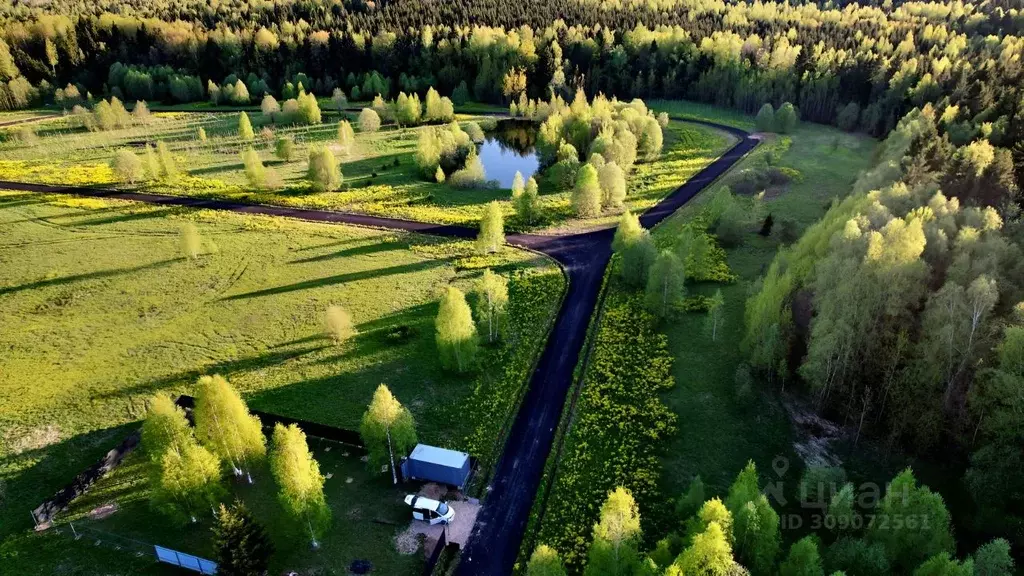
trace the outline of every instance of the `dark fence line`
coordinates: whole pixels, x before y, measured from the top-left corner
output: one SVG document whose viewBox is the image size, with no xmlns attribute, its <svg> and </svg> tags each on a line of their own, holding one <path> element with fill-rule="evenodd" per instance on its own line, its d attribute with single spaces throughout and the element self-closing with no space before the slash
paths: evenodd
<svg viewBox="0 0 1024 576">
<path fill-rule="evenodd" d="M 87 491 L 90 486 L 115 468 L 139 445 L 141 438 L 141 432 L 136 430 L 123 440 L 118 446 L 111 450 L 99 461 L 77 475 L 70 483 L 60 490 L 50 499 L 31 511 L 34 520 L 37 526 L 47 523 L 59 512 L 66 509 L 73 500 Z"/>
<path fill-rule="evenodd" d="M 250 409 L 250 413 L 258 417 L 265 428 L 271 428 L 278 423 L 286 426 L 295 424 L 309 436 L 339 442 L 356 448 L 365 451 L 366 448 L 358 432 L 342 428 L 330 426 L 295 418 Z M 176 404 L 187 412 L 190 418 L 195 405 L 195 398 L 187 395 L 181 395 L 176 399 Z"/>
</svg>

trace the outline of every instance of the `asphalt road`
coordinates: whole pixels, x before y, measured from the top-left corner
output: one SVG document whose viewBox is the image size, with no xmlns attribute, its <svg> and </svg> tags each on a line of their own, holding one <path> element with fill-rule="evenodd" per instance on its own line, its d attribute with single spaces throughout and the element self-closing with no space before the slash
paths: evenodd
<svg viewBox="0 0 1024 576">
<path fill-rule="evenodd" d="M 585 339 L 589 322 L 597 303 L 604 271 L 610 258 L 613 228 L 562 236 L 515 234 L 507 235 L 507 243 L 538 251 L 556 259 L 565 269 L 569 280 L 568 291 L 509 434 L 476 524 L 461 557 L 457 575 L 462 576 L 506 576 L 512 572 L 545 463 L 551 449 L 561 413 Z M 376 227 L 458 238 L 475 238 L 476 229 L 346 213 L 101 189 L 56 186 L 0 181 L 0 189 L 45 193 L 62 193 L 83 196 L 129 200 L 154 204 L 229 211 L 245 214 L 259 214 L 313 221 Z M 758 141 L 742 130 L 713 123 L 686 120 L 724 130 L 740 139 L 735 146 L 641 216 L 642 226 L 651 228 L 669 216 L 717 179 L 757 145 Z"/>
</svg>

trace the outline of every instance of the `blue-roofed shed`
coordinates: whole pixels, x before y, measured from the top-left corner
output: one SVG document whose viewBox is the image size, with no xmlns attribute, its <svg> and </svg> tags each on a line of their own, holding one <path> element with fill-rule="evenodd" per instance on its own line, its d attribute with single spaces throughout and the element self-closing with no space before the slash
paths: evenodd
<svg viewBox="0 0 1024 576">
<path fill-rule="evenodd" d="M 469 455 L 465 453 L 423 444 L 418 444 L 406 460 L 402 461 L 401 468 L 403 476 L 408 479 L 436 482 L 453 486 L 459 489 L 463 488 L 469 476 L 471 467 Z"/>
</svg>

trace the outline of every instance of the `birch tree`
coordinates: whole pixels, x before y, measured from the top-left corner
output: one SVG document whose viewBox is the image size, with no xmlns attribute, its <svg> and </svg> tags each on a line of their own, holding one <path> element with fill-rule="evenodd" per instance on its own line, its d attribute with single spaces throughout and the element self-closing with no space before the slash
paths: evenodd
<svg viewBox="0 0 1024 576">
<path fill-rule="evenodd" d="M 671 311 L 682 304 L 685 294 L 685 271 L 682 264 L 676 255 L 671 250 L 665 250 L 656 259 L 650 270 L 646 290 L 646 303 L 649 310 L 661 319 L 668 316 Z"/>
<path fill-rule="evenodd" d="M 239 116 L 238 127 L 238 136 L 244 141 L 250 141 L 254 140 L 255 136 L 251 122 L 246 112 L 242 111 Z"/>
<path fill-rule="evenodd" d="M 279 487 L 279 499 L 285 510 L 293 519 L 306 525 L 314 549 L 319 548 L 318 538 L 325 532 L 330 523 L 330 510 L 327 505 L 323 491 L 324 477 L 320 472 L 319 466 L 309 450 L 304 432 L 295 423 L 286 427 L 279 423 L 275 425 L 272 439 L 273 445 L 270 457 L 271 471 Z"/>
<path fill-rule="evenodd" d="M 723 314 L 724 298 L 722 294 L 721 289 L 717 289 L 714 295 L 708 300 L 707 318 L 706 320 L 708 328 L 712 336 L 712 341 L 717 341 L 717 332 L 723 322 Z"/>
<path fill-rule="evenodd" d="M 389 464 L 393 479 L 393 483 L 397 485 L 397 474 L 394 454 L 405 455 L 417 444 L 417 438 L 414 419 L 411 414 L 393 395 L 384 383 L 377 388 L 367 409 L 362 418 L 360 434 L 369 451 L 368 463 L 376 469 L 385 464 Z"/>
<path fill-rule="evenodd" d="M 346 156 L 351 155 L 354 150 L 355 144 L 355 135 L 354 130 L 348 120 L 342 120 L 338 125 L 337 138 L 342 151 Z"/>
<path fill-rule="evenodd" d="M 527 576 L 566 576 L 566 572 L 562 561 L 557 551 L 546 545 L 542 544 L 537 546 L 531 556 L 526 568 L 526 572 Z"/>
<path fill-rule="evenodd" d="M 206 507 L 212 508 L 224 494 L 226 490 L 220 485 L 221 474 L 220 462 L 216 456 L 190 438 L 181 445 L 180 449 L 166 449 L 161 456 L 155 484 L 153 488 L 154 499 L 157 507 L 174 514 L 181 513 L 188 517 L 193 523 L 197 522 L 197 515 L 199 510 Z"/>
<path fill-rule="evenodd" d="M 251 467 L 266 455 L 266 446 L 261 424 L 258 418 L 250 413 L 245 403 L 235 389 L 220 375 L 201 377 L 198 382 L 198 391 L 194 413 L 196 425 L 196 434 L 202 443 L 229 464 L 236 476 L 246 474 L 248 481 L 252 484 Z"/>
<path fill-rule="evenodd" d="M 508 301 L 508 282 L 504 277 L 487 269 L 475 285 L 477 318 L 482 328 L 486 327 L 487 341 L 493 343 L 504 334 L 506 322 L 506 308 Z"/>
<path fill-rule="evenodd" d="M 641 536 L 640 517 L 638 507 L 631 493 L 623 487 L 619 487 L 609 493 L 601 509 L 598 523 L 593 527 L 593 540 L 588 555 L 588 560 L 584 576 L 599 576 L 619 574 L 628 574 L 639 563 L 638 550 Z"/>
<path fill-rule="evenodd" d="M 472 317 L 472 313 L 464 294 L 458 289 L 454 287 L 448 287 L 441 300 L 435 323 L 436 340 L 440 353 L 442 366 L 462 372 L 468 369 L 473 363 L 477 349 L 477 331 Z"/>
<path fill-rule="evenodd" d="M 476 242 L 476 248 L 479 253 L 492 253 L 498 251 L 505 242 L 505 237 L 503 227 L 503 216 L 500 205 L 497 201 L 491 201 L 485 208 L 484 214 L 480 222 L 480 226 L 478 236 Z"/>
</svg>

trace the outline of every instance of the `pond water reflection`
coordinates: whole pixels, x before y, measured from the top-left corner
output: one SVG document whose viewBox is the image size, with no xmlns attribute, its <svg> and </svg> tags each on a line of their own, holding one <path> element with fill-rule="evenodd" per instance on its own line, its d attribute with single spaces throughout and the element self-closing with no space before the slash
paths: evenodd
<svg viewBox="0 0 1024 576">
<path fill-rule="evenodd" d="M 537 133 L 536 125 L 529 121 L 501 120 L 494 131 L 487 133 L 485 141 L 480 145 L 478 154 L 486 172 L 487 180 L 496 180 L 501 188 L 510 188 L 516 172 L 520 172 L 525 180 L 536 173 L 540 167 L 535 148 Z"/>
</svg>

